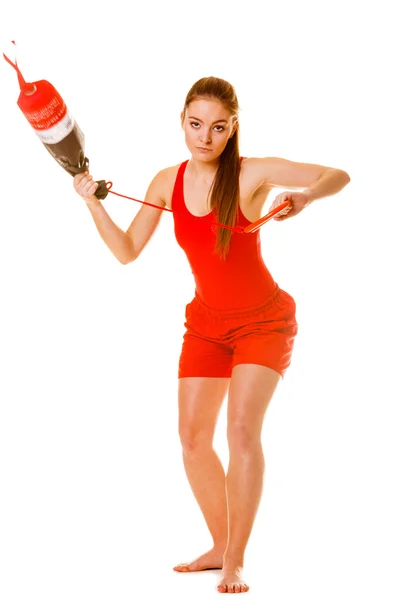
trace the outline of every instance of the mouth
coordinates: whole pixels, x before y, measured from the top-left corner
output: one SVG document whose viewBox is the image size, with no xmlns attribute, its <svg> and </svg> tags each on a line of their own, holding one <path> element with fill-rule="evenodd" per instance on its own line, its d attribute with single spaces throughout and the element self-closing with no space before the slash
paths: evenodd
<svg viewBox="0 0 400 600">
<path fill-rule="evenodd" d="M 200 147 L 197 147 L 197 149 L 208 152 L 212 151 L 212 149 Z"/>
</svg>

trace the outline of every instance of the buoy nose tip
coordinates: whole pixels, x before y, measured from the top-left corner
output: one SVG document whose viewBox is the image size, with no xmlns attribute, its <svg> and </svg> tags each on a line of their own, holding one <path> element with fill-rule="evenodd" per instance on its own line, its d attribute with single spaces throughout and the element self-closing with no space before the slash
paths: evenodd
<svg viewBox="0 0 400 600">
<path fill-rule="evenodd" d="M 23 90 L 21 91 L 27 95 L 31 95 L 36 92 L 37 89 L 35 85 L 30 83 L 26 83 Z"/>
</svg>

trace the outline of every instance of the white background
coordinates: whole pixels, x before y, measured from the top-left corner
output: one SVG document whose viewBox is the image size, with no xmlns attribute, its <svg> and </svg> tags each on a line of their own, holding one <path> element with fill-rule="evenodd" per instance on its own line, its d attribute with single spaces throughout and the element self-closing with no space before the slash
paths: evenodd
<svg viewBox="0 0 400 600">
<path fill-rule="evenodd" d="M 83 2 L 10 4 L 2 11 L 1 51 L 10 50 L 9 40 L 16 39 L 19 65 L 27 81 L 46 79 L 60 92 L 84 134 L 93 177 L 113 181 L 115 191 L 141 199 L 156 171 L 190 158 L 178 120 L 186 94 L 196 79 L 213 74 L 233 83 L 240 102 L 241 154 L 245 156 L 275 156 L 341 168 L 351 175 L 351 183 L 339 194 L 317 201 L 295 218 L 266 224 L 261 231 L 264 260 L 276 281 L 296 299 L 299 330 L 291 366 L 268 408 L 263 431 L 266 471 L 263 497 L 246 554 L 244 575 L 253 598 L 327 600 L 360 598 L 394 600 L 399 598 L 399 400 L 398 184 L 399 134 L 397 79 L 398 32 L 394 16 L 394 2 L 177 2 L 163 4 L 110 2 L 88 8 Z M 1 296 L 0 457 L 0 597 L 5 600 L 90 600 L 171 597 L 176 599 L 215 597 L 220 571 L 178 575 L 171 568 L 208 550 L 212 542 L 184 472 L 177 426 L 177 368 L 184 327 L 184 307 L 193 297 L 194 285 L 186 257 L 174 239 L 172 215 L 164 212 L 158 229 L 138 261 L 123 267 L 102 241 L 84 201 L 73 191 L 72 178 L 51 158 L 16 105 L 19 92 L 15 71 L 3 59 L 0 64 L 1 184 L 0 257 Z M 142 204 L 109 195 L 103 204 L 114 221 L 126 230 Z M 226 399 L 214 445 L 227 467 Z"/>
</svg>

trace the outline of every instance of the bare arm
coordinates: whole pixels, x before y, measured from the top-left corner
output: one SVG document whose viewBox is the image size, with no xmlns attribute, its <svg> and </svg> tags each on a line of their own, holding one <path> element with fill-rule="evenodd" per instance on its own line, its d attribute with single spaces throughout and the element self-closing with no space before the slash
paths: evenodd
<svg viewBox="0 0 400 600">
<path fill-rule="evenodd" d="M 126 264 L 131 261 L 132 251 L 132 241 L 127 235 L 110 217 L 102 204 L 99 202 L 87 203 L 97 229 L 103 240 L 117 259 L 123 264 Z"/>
<path fill-rule="evenodd" d="M 130 262 L 138 257 L 151 238 L 160 220 L 163 211 L 147 205 L 142 205 L 126 232 L 132 243 L 132 257 Z M 163 169 L 154 177 L 150 184 L 146 193 L 144 201 L 163 208 L 167 205 L 164 199 L 167 186 L 167 169 Z"/>
<path fill-rule="evenodd" d="M 80 174 L 75 176 L 74 181 L 75 190 L 83 197 L 90 211 L 98 231 L 103 240 L 117 259 L 124 265 L 129 263 L 136 259 L 153 234 L 161 216 L 161 211 L 157 209 L 143 205 L 137 214 L 126 232 L 113 222 L 104 207 L 94 194 L 97 186 L 90 174 Z M 162 206 L 166 205 L 163 199 L 163 183 L 165 179 L 165 170 L 159 172 L 152 181 L 147 191 L 145 201 Z"/>
<path fill-rule="evenodd" d="M 350 182 L 350 177 L 346 171 L 317 164 L 297 162 L 275 157 L 267 157 L 265 158 L 253 158 L 251 163 L 256 179 L 269 189 L 276 187 L 292 189 L 303 189 L 311 201 L 320 198 L 336 194 Z"/>
</svg>

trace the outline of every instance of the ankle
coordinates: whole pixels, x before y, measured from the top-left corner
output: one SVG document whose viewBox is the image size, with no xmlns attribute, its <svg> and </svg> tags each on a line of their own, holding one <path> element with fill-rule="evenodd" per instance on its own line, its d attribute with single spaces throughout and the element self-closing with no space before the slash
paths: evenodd
<svg viewBox="0 0 400 600">
<path fill-rule="evenodd" d="M 214 543 L 212 550 L 222 556 L 224 556 L 226 550 L 227 544 L 227 543 L 222 544 L 220 543 Z"/>
<path fill-rule="evenodd" d="M 243 567 L 244 563 L 244 552 L 240 550 L 231 549 L 227 548 L 223 556 L 224 566 L 231 567 Z"/>
</svg>

